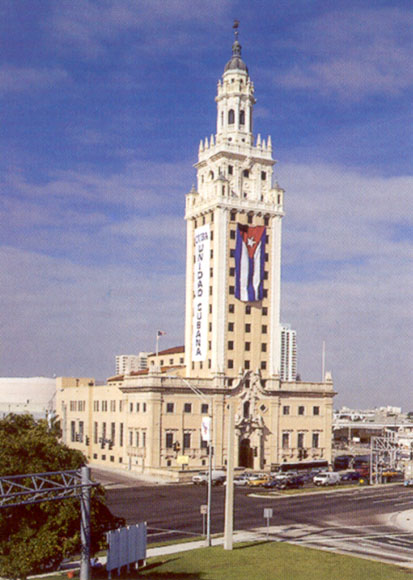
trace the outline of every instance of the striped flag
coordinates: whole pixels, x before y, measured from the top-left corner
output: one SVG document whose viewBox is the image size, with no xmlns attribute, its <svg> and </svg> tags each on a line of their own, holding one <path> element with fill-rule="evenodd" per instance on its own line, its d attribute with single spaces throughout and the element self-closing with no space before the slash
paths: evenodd
<svg viewBox="0 0 413 580">
<path fill-rule="evenodd" d="M 238 224 L 237 229 L 237 235 L 235 253 L 236 269 L 235 273 L 236 277 L 235 282 L 235 297 L 244 302 L 252 302 L 262 300 L 263 296 L 264 265 L 265 261 L 265 252 L 266 230 L 265 226 L 251 226 Z"/>
</svg>

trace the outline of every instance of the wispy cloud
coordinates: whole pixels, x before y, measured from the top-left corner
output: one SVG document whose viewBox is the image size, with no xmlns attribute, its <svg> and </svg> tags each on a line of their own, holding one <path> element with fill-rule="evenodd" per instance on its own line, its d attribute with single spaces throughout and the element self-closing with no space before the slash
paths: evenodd
<svg viewBox="0 0 413 580">
<path fill-rule="evenodd" d="M 290 88 L 315 90 L 320 93 L 337 95 L 355 101 L 377 94 L 397 95 L 413 85 L 413 68 L 411 56 L 412 34 L 412 16 L 395 8 L 378 8 L 328 12 L 308 22 L 297 25 L 295 44 L 299 52 L 297 62 L 293 68 L 277 76 L 277 81 Z"/>
<path fill-rule="evenodd" d="M 220 22 L 220 17 L 227 13 L 232 2 L 228 0 L 212 0 L 207 3 L 201 0 L 146 0 L 139 2 L 132 0 L 124 0 L 120 2 L 109 0 L 93 3 L 85 3 L 80 0 L 61 0 L 47 24 L 51 33 L 60 45 L 70 46 L 90 58 L 95 58 L 116 43 L 120 35 L 133 32 L 135 36 L 131 36 L 131 46 L 140 46 L 145 52 L 156 48 L 166 50 L 168 54 L 179 51 L 183 47 L 193 42 L 193 36 L 186 24 L 191 23 L 203 26 L 208 21 Z"/>
<path fill-rule="evenodd" d="M 181 343 L 183 333 L 184 278 L 172 273 L 159 275 L 149 270 L 145 272 L 134 263 L 128 268 L 108 265 L 88 267 L 75 264 L 67 259 L 58 259 L 28 251 L 22 251 L 2 246 L 0 253 L 1 300 L 3 313 L 1 325 L 2 335 L 9 337 L 2 345 L 2 359 L 9 362 L 6 368 L 3 363 L 3 373 L 10 374 L 19 359 L 20 373 L 91 375 L 104 379 L 114 373 L 114 355 L 127 351 L 152 350 L 154 346 L 154 329 L 162 326 L 167 329 L 169 339 Z M 22 356 L 26 363 L 21 365 Z"/>
<path fill-rule="evenodd" d="M 37 68 L 21 67 L 6 65 L 0 66 L 0 93 L 25 92 L 36 90 L 50 90 L 56 85 L 60 85 L 70 79 L 67 72 L 58 68 Z"/>
<path fill-rule="evenodd" d="M 405 358 L 401 365 L 399 352 L 407 354 L 413 343 L 412 275 L 411 270 L 412 240 L 406 236 L 392 236 L 391 232 L 402 224 L 404 231 L 408 230 L 413 179 L 409 177 L 386 178 L 364 175 L 341 167 L 289 165 L 280 167 L 278 172 L 282 183 L 288 183 L 286 194 L 286 216 L 284 220 L 283 269 L 283 319 L 292 323 L 298 332 L 299 354 L 299 367 L 313 379 L 321 378 L 321 345 L 323 340 L 327 341 L 328 365 L 333 372 L 336 387 L 344 401 L 354 399 L 368 406 L 371 393 L 375 393 L 375 405 L 391 401 L 395 375 L 402 381 L 408 381 L 412 369 Z"/>
</svg>

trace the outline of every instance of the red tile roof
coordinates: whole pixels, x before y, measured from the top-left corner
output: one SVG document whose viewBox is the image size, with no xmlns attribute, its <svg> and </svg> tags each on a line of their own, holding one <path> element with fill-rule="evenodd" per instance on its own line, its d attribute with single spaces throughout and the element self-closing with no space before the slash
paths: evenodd
<svg viewBox="0 0 413 580">
<path fill-rule="evenodd" d="M 161 351 L 158 354 L 158 356 L 163 355 L 176 354 L 185 352 L 185 347 L 183 346 L 178 346 L 176 347 L 172 347 L 168 349 Z M 154 352 L 147 356 L 150 357 L 156 356 L 156 354 Z"/>
</svg>

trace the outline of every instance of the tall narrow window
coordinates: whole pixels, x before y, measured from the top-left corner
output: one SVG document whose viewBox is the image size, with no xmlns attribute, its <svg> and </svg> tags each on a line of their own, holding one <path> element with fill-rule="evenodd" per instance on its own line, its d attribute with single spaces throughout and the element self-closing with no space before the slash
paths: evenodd
<svg viewBox="0 0 413 580">
<path fill-rule="evenodd" d="M 166 448 L 168 448 L 168 449 L 173 447 L 173 433 L 166 433 Z"/>
<path fill-rule="evenodd" d="M 183 438 L 183 445 L 184 449 L 189 449 L 191 446 L 191 433 L 185 432 Z"/>
<path fill-rule="evenodd" d="M 232 109 L 230 109 L 228 113 L 228 124 L 234 124 L 235 118 L 234 110 Z"/>
<path fill-rule="evenodd" d="M 245 123 L 245 111 L 243 110 L 241 110 L 239 114 L 239 121 L 240 125 L 244 125 Z"/>
</svg>

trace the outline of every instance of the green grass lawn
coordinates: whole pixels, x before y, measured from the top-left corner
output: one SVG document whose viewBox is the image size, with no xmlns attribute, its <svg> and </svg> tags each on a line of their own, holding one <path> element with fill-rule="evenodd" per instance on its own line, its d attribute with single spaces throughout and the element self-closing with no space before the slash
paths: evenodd
<svg viewBox="0 0 413 580">
<path fill-rule="evenodd" d="M 147 569 L 140 572 L 139 576 L 148 580 L 222 580 L 374 580 L 406 580 L 413 577 L 413 571 L 404 570 L 397 567 L 367 560 L 299 547 L 285 543 L 253 543 L 249 544 L 236 544 L 233 551 L 226 551 L 221 547 L 202 549 L 151 559 L 148 563 Z"/>
<path fill-rule="evenodd" d="M 152 580 L 353 580 L 407 580 L 413 577 L 413 570 L 408 570 L 395 566 L 319 550 L 305 548 L 285 543 L 263 542 L 259 543 L 235 544 L 233 551 L 225 551 L 221 546 L 194 550 L 148 559 L 146 568 L 118 577 L 115 570 L 112 578 Z M 105 571 L 93 572 L 92 580 L 107 578 Z"/>
</svg>

